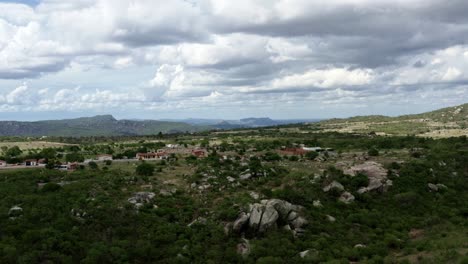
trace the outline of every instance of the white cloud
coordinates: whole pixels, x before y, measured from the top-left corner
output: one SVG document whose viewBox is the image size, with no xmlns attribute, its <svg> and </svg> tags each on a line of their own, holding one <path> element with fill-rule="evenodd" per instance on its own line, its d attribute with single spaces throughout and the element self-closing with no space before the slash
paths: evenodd
<svg viewBox="0 0 468 264">
<path fill-rule="evenodd" d="M 454 67 L 449 67 L 451 68 L 448 68 L 444 75 L 443 74 L 442 80 L 447 81 L 452 81 L 456 79 L 461 76 L 461 71 L 458 69 Z"/>
<path fill-rule="evenodd" d="M 351 70 L 343 68 L 331 68 L 333 69 L 319 70 L 311 70 L 301 74 L 295 74 L 283 77 L 284 78 L 277 79 L 272 82 L 272 86 L 277 88 L 292 87 L 311 87 L 328 88 L 344 86 L 364 85 L 370 83 L 374 79 L 372 70 L 368 69 L 357 69 Z"/>
</svg>

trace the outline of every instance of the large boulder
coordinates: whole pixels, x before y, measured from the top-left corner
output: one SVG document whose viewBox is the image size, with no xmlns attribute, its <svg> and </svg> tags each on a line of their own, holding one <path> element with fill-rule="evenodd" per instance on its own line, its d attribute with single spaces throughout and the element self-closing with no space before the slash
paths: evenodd
<svg viewBox="0 0 468 264">
<path fill-rule="evenodd" d="M 387 171 L 382 164 L 372 161 L 368 161 L 361 164 L 356 165 L 344 170 L 344 173 L 352 176 L 356 176 L 357 174 L 361 173 L 367 176 L 369 180 L 369 183 L 367 187 L 363 187 L 358 190 L 358 193 L 362 194 L 371 191 L 376 191 L 381 192 L 385 191 L 388 187 L 392 185 L 391 181 L 387 179 Z"/>
<path fill-rule="evenodd" d="M 272 199 L 268 200 L 262 200 L 261 203 L 255 203 L 250 205 L 249 209 L 249 213 L 242 212 L 237 219 L 232 225 L 232 231 L 239 232 L 245 229 L 254 232 L 263 233 L 281 226 L 298 234 L 303 232 L 302 227 L 308 223 L 306 219 L 301 216 L 302 207 L 290 203 L 279 199 Z"/>
<path fill-rule="evenodd" d="M 274 207 L 270 206 L 265 206 L 259 227 L 259 232 L 262 233 L 270 229 L 272 229 L 276 228 L 276 223 L 279 216 L 279 214 L 275 209 Z"/>
</svg>

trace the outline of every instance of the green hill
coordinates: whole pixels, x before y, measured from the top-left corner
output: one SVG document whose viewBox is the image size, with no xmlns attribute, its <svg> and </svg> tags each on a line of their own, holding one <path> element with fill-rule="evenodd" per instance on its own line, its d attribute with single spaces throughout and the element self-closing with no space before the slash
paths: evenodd
<svg viewBox="0 0 468 264">
<path fill-rule="evenodd" d="M 425 113 L 392 117 L 378 115 L 366 116 L 360 116 L 342 119 L 332 119 L 323 121 L 317 124 L 321 129 L 331 131 L 354 133 L 368 133 L 372 132 L 390 135 L 418 135 L 432 137 L 450 137 L 455 136 L 468 135 L 468 103 L 462 105 L 445 108 Z"/>
<path fill-rule="evenodd" d="M 0 136 L 91 136 L 109 136 L 132 135 L 145 135 L 156 134 L 160 132 L 164 133 L 187 132 L 185 131 L 194 132 L 207 129 L 207 127 L 199 126 L 195 126 L 180 122 L 157 121 L 151 120 L 140 121 L 130 120 L 118 120 L 110 115 L 100 115 L 102 116 L 86 117 L 73 119 L 57 120 L 51 120 L 31 122 L 5 121 L 0 121 Z"/>
</svg>

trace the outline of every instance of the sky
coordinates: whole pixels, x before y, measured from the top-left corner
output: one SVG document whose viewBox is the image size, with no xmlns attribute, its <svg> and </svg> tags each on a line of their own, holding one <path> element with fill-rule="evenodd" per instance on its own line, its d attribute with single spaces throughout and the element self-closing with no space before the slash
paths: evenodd
<svg viewBox="0 0 468 264">
<path fill-rule="evenodd" d="M 23 0 L 19 1 L 0 1 L 0 120 L 34 120 L 67 118 L 100 114 L 111 114 L 118 118 L 172 119 L 195 118 L 235 119 L 247 117 L 269 117 L 278 119 L 325 118 L 375 114 L 394 115 L 416 113 L 468 103 L 468 0 L 334 0 L 320 1 L 298 0 L 52 0 Z"/>
</svg>

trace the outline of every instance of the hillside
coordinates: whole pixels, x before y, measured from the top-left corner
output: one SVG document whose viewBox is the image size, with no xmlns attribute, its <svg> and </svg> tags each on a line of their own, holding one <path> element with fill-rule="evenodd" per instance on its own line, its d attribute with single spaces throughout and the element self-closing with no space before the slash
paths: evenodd
<svg viewBox="0 0 468 264">
<path fill-rule="evenodd" d="M 208 128 L 201 126 L 194 126 L 186 123 L 148 120 L 143 121 L 127 120 L 118 120 L 110 115 L 101 115 L 101 116 L 77 118 L 75 119 L 53 120 L 30 122 L 4 121 L 0 121 L 0 136 L 107 136 L 130 135 L 145 135 L 156 134 L 160 132 L 166 133 L 191 131 L 192 132 L 199 131 Z"/>
<path fill-rule="evenodd" d="M 315 128 L 320 127 L 321 130 L 351 133 L 368 133 L 373 132 L 384 135 L 416 135 L 428 137 L 446 137 L 468 135 L 468 104 L 464 104 L 458 106 L 450 107 L 424 113 L 409 115 L 404 115 L 396 117 L 380 116 L 360 116 L 343 119 L 332 119 L 320 122 Z"/>
</svg>

